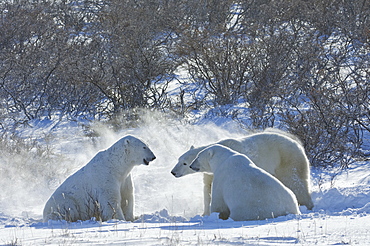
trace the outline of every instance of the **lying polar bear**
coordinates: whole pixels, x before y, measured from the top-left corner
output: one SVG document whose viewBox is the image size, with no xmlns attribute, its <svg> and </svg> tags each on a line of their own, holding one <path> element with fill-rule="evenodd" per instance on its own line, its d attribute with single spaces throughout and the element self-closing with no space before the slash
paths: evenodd
<svg viewBox="0 0 370 246">
<path fill-rule="evenodd" d="M 69 221 L 84 220 L 90 219 L 94 217 L 98 220 L 106 221 L 112 219 L 134 221 L 134 216 L 133 212 L 134 202 L 133 185 L 130 173 L 132 169 L 135 165 L 143 164 L 147 165 L 156 158 L 150 149 L 140 140 L 132 136 L 125 136 L 119 140 L 109 148 L 96 154 L 89 163 L 65 180 L 55 191 L 45 205 L 43 212 L 44 223 L 50 219 L 55 220 L 65 220 Z"/>
<path fill-rule="evenodd" d="M 190 168 L 196 171 L 212 173 L 214 174 L 212 189 L 211 212 L 218 212 L 221 219 L 231 218 L 236 221 L 253 220 L 262 220 L 268 218 L 272 218 L 289 214 L 299 214 L 299 210 L 296 198 L 292 191 L 287 188 L 277 179 L 267 172 L 257 166 L 246 156 L 221 145 L 216 144 L 207 148 L 200 152 L 193 162 L 191 163 Z"/>
<path fill-rule="evenodd" d="M 295 194 L 300 205 L 304 205 L 311 210 L 314 206 L 311 198 L 309 186 L 310 180 L 309 162 L 305 153 L 304 149 L 301 144 L 287 133 L 276 129 L 270 129 L 263 132 L 252 134 L 246 137 L 238 139 L 226 139 L 217 143 L 228 147 L 238 152 L 246 155 L 259 167 L 270 173 L 278 179 Z M 171 172 L 175 177 L 180 177 L 195 172 L 189 168 L 191 163 L 199 152 L 210 145 L 196 148 L 193 147 L 188 151 L 178 158 L 178 162 Z M 210 215 L 209 205 L 210 203 L 210 195 L 213 176 L 209 174 L 204 174 L 204 215 Z"/>
</svg>

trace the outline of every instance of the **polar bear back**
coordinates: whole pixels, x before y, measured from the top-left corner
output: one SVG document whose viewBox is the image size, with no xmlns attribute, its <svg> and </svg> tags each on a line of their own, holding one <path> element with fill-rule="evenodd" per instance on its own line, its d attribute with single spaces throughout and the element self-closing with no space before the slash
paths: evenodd
<svg viewBox="0 0 370 246">
<path fill-rule="evenodd" d="M 280 154 L 278 148 L 275 144 L 269 142 L 269 137 L 264 134 L 260 134 L 256 135 L 253 135 L 238 139 L 229 139 L 218 142 L 220 144 L 247 156 L 257 165 L 271 174 L 274 175 L 276 170 L 280 163 Z"/>
<path fill-rule="evenodd" d="M 238 151 L 239 152 L 246 155 L 258 166 L 267 171 L 271 174 L 276 175 L 276 169 L 281 168 L 281 165 L 298 165 L 298 169 L 308 171 L 307 167 L 308 161 L 304 152 L 302 145 L 297 141 L 291 138 L 284 135 L 272 132 L 262 132 L 240 139 L 239 140 L 244 150 Z M 291 158 L 300 159 L 297 163 L 292 163 Z"/>
</svg>

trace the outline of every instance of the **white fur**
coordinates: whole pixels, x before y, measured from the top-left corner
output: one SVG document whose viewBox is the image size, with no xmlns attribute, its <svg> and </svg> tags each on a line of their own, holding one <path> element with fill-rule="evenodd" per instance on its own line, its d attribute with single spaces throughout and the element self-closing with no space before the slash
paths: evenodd
<svg viewBox="0 0 370 246">
<path fill-rule="evenodd" d="M 213 173 L 214 177 L 213 182 L 212 189 L 211 212 L 216 212 L 220 213 L 220 218 L 225 219 L 229 217 L 237 221 L 248 220 L 260 220 L 291 214 L 299 214 L 298 204 L 295 196 L 292 191 L 287 188 L 277 179 L 270 174 L 255 165 L 248 157 L 221 145 L 217 144 L 202 150 L 190 166 L 193 170 L 197 171 Z"/>
<path fill-rule="evenodd" d="M 259 167 L 270 173 L 282 182 L 286 186 L 291 189 L 296 196 L 299 204 L 304 205 L 310 210 L 314 206 L 311 198 L 309 186 L 310 184 L 310 177 L 309 162 L 301 143 L 291 135 L 279 130 L 269 130 L 262 132 L 253 134 L 243 138 L 237 139 L 228 139 L 217 142 L 247 156 Z M 198 148 L 192 148 L 181 156 L 171 172 L 175 177 L 180 177 L 194 172 L 188 167 L 195 158 L 199 152 L 209 146 L 203 146 Z M 209 174 L 204 174 L 204 215 L 209 215 L 209 207 L 212 178 Z"/>
<path fill-rule="evenodd" d="M 142 164 L 148 165 L 155 157 L 151 150 L 140 140 L 132 136 L 125 136 L 119 140 L 109 148 L 96 154 L 91 161 L 75 173 L 66 179 L 55 191 L 45 205 L 43 213 L 43 217 L 45 222 L 50 219 L 55 220 L 65 220 L 69 221 L 86 220 L 96 217 L 96 219 L 104 221 L 114 219 L 134 221 L 134 202 L 133 185 L 130 173 L 134 166 Z"/>
</svg>

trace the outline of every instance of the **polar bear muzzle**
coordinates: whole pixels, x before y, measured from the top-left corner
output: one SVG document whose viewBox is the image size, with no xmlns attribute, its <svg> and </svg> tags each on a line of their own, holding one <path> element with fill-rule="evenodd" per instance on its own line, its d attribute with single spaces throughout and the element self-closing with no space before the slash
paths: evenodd
<svg viewBox="0 0 370 246">
<path fill-rule="evenodd" d="M 200 171 L 200 168 L 198 167 L 196 167 L 192 165 L 189 167 L 196 172 Z"/>
<path fill-rule="evenodd" d="M 148 160 L 145 158 L 144 157 L 143 161 L 145 165 L 149 165 L 149 162 L 155 160 L 156 159 L 155 155 L 154 157 Z"/>
</svg>

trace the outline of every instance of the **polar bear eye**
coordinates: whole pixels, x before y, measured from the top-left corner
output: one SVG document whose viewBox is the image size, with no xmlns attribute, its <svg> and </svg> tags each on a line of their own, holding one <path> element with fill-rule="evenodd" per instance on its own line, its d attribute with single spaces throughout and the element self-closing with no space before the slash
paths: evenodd
<svg viewBox="0 0 370 246">
<path fill-rule="evenodd" d="M 145 147 L 143 147 L 143 149 L 148 149 Z"/>
<path fill-rule="evenodd" d="M 182 164 L 186 166 L 187 164 L 188 163 L 184 163 Z"/>
</svg>

